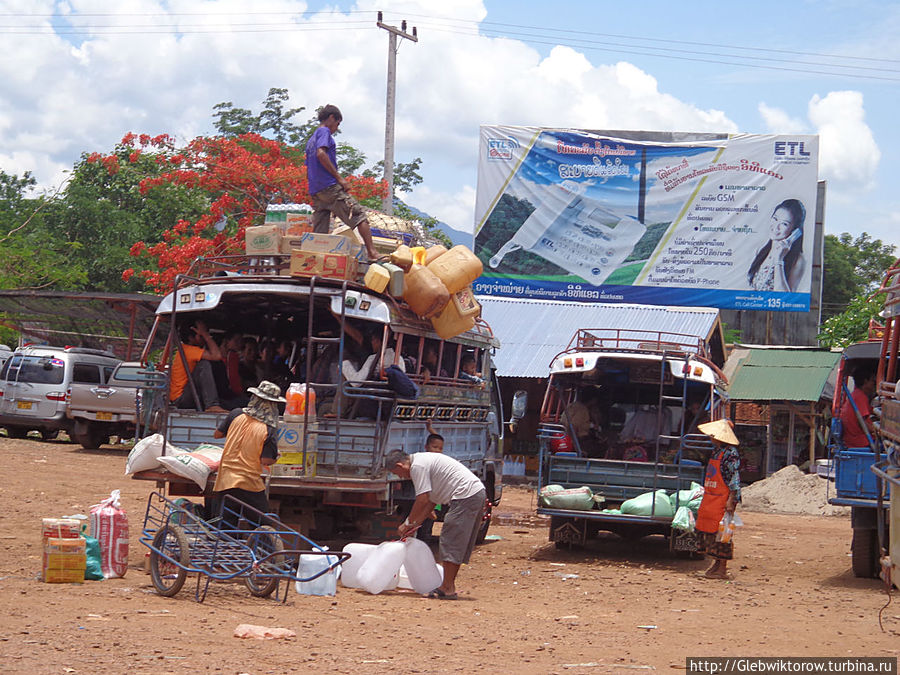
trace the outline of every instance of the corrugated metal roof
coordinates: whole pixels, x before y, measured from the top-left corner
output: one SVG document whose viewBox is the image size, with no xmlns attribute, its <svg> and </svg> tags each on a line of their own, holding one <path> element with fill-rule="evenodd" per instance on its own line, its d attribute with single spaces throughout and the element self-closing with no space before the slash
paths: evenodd
<svg viewBox="0 0 900 675">
<path fill-rule="evenodd" d="M 494 359 L 498 375 L 504 377 L 547 377 L 552 359 L 565 348 L 577 330 L 581 328 L 610 328 L 650 331 L 647 338 L 655 340 L 658 331 L 694 335 L 705 340 L 713 334 L 718 322 L 718 310 L 707 308 L 673 307 L 626 304 L 601 304 L 505 298 L 478 296 L 483 315 L 502 344 Z"/>
<path fill-rule="evenodd" d="M 822 397 L 828 377 L 840 358 L 840 353 L 820 350 L 776 349 L 749 349 L 736 368 L 730 380 L 729 396 L 732 400 L 797 401 L 816 402 Z"/>
</svg>

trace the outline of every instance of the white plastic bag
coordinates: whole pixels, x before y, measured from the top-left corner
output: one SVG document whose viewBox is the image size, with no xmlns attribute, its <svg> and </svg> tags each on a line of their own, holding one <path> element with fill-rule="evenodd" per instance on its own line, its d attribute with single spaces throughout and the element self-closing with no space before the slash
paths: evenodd
<svg viewBox="0 0 900 675">
<path fill-rule="evenodd" d="M 127 515 L 120 505 L 120 490 L 113 490 L 110 497 L 90 507 L 90 528 L 91 536 L 99 540 L 101 552 L 101 567 L 105 579 L 124 577 L 127 571 L 128 561 L 129 532 Z"/>
</svg>

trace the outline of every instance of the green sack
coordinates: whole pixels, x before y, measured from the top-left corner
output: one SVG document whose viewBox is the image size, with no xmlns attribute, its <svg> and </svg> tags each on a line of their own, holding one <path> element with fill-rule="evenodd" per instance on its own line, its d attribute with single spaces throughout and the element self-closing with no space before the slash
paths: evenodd
<svg viewBox="0 0 900 675">
<path fill-rule="evenodd" d="M 658 490 L 655 492 L 650 492 L 639 495 L 622 503 L 621 510 L 622 514 L 662 517 L 671 519 L 674 514 L 669 497 L 664 490 Z"/>
<path fill-rule="evenodd" d="M 86 534 L 87 525 L 82 525 L 81 537 L 86 541 L 86 557 L 85 580 L 103 580 L 104 578 L 102 571 L 101 552 L 99 540 Z"/>
<path fill-rule="evenodd" d="M 678 507 L 672 522 L 672 528 L 678 530 L 689 532 L 693 532 L 695 528 L 695 521 L 693 512 L 686 506 L 685 505 Z"/>
</svg>

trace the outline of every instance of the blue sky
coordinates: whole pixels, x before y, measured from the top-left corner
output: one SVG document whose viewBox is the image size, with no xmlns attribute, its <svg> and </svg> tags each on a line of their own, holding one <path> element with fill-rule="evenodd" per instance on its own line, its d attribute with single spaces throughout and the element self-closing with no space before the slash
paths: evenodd
<svg viewBox="0 0 900 675">
<path fill-rule="evenodd" d="M 402 43 L 398 56 L 396 160 L 422 157 L 425 183 L 405 199 L 458 229 L 472 231 L 474 211 L 479 124 L 570 126 L 576 128 L 821 134 L 820 177 L 828 181 L 826 233 L 865 232 L 900 247 L 900 170 L 896 110 L 900 97 L 900 3 L 834 0 L 779 2 L 535 2 L 480 0 L 364 0 L 332 3 L 259 0 L 251 4 L 237 0 L 124 0 L 115 4 L 98 0 L 2 0 L 0 6 L 6 53 L 0 65 L 0 168 L 13 174 L 31 170 L 47 190 L 59 185 L 81 153 L 108 150 L 127 132 L 171 133 L 184 140 L 212 131 L 211 108 L 221 100 L 257 109 L 270 87 L 287 87 L 294 103 L 312 109 L 330 101 L 344 110 L 343 140 L 364 150 L 372 164 L 382 156 L 387 35 L 375 27 L 375 11 L 384 10 L 386 23 L 417 25 L 419 44 Z"/>
</svg>

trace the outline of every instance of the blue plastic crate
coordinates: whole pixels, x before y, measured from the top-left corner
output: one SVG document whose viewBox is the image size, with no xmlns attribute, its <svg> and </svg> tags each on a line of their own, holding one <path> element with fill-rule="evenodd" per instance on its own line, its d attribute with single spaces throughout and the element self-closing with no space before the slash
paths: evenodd
<svg viewBox="0 0 900 675">
<path fill-rule="evenodd" d="M 862 450 L 850 449 L 837 451 L 834 458 L 835 468 L 835 486 L 838 497 L 868 499 L 876 499 L 878 495 L 876 477 L 869 469 L 876 459 L 873 452 Z"/>
</svg>

